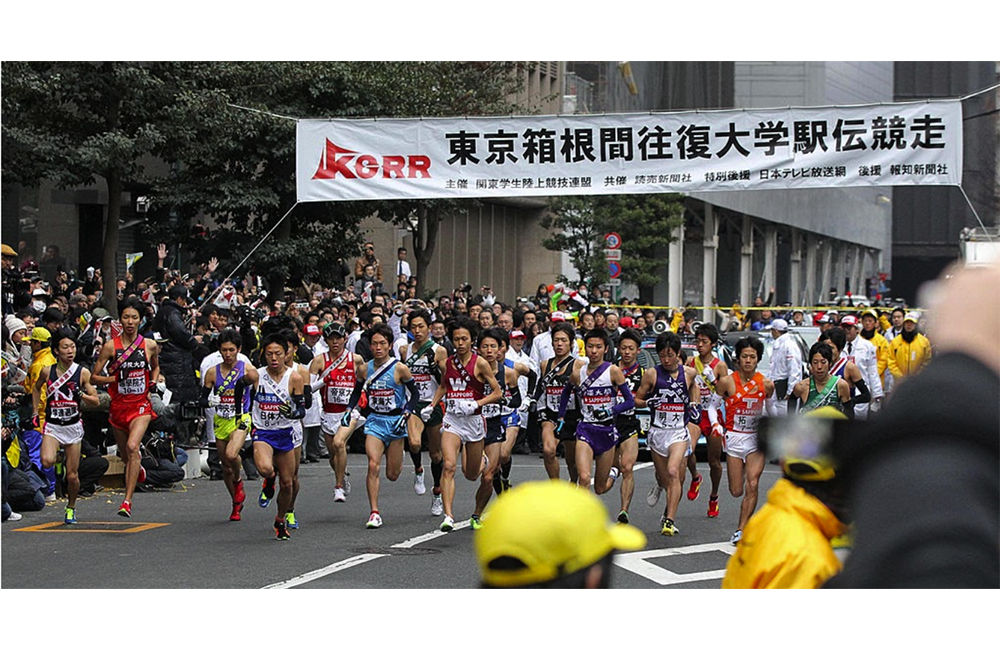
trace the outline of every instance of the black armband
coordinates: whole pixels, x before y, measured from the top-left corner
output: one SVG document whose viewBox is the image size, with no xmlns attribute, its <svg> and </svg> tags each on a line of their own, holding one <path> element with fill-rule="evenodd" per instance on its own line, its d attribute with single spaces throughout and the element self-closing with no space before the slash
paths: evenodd
<svg viewBox="0 0 1000 650">
<path fill-rule="evenodd" d="M 862 404 L 870 402 L 871 398 L 870 392 L 863 379 L 859 379 L 855 384 L 855 387 L 859 393 L 851 400 L 852 405 L 857 404 Z"/>
</svg>

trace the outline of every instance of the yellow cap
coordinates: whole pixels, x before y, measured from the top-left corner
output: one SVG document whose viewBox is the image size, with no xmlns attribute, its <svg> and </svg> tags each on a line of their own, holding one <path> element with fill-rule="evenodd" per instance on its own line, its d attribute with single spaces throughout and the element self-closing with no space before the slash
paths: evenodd
<svg viewBox="0 0 1000 650">
<path fill-rule="evenodd" d="M 505 493 L 484 512 L 483 528 L 476 532 L 474 540 L 483 582 L 492 587 L 520 587 L 547 582 L 589 567 L 615 550 L 638 550 L 644 548 L 647 538 L 639 529 L 629 525 L 610 523 L 607 511 L 600 500 L 588 491 L 562 481 L 542 481 L 522 484 Z"/>
<path fill-rule="evenodd" d="M 51 333 L 47 328 L 43 327 L 34 327 L 29 338 L 30 341 L 49 342 L 51 338 Z"/>
<path fill-rule="evenodd" d="M 836 476 L 836 469 L 834 461 L 830 456 L 822 453 L 814 457 L 802 457 L 786 456 L 781 459 L 782 470 L 786 476 L 794 480 L 811 482 L 828 481 Z M 805 413 L 803 417 L 820 419 L 847 420 L 847 416 L 835 407 L 831 406 L 825 406 Z"/>
<path fill-rule="evenodd" d="M 2 244 L 0 247 L 0 253 L 2 253 L 2 256 L 10 256 L 17 257 L 17 252 L 10 246 L 6 244 Z"/>
</svg>

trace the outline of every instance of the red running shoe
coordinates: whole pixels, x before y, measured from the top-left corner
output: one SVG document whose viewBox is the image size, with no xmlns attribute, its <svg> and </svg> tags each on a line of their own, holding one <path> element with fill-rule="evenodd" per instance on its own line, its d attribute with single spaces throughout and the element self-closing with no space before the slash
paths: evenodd
<svg viewBox="0 0 1000 650">
<path fill-rule="evenodd" d="M 703 477 L 699 474 L 692 482 L 688 492 L 687 493 L 687 499 L 692 501 L 697 499 L 703 479 Z"/>
<path fill-rule="evenodd" d="M 708 509 L 707 516 L 711 518 L 716 518 L 719 514 L 719 508 L 718 499 L 710 499 Z"/>
<path fill-rule="evenodd" d="M 145 468 L 140 464 L 139 468 L 138 477 L 138 483 L 141 484 L 146 481 L 147 475 Z"/>
<path fill-rule="evenodd" d="M 241 521 L 241 513 L 243 506 L 241 502 L 234 502 L 233 505 L 232 512 L 229 518 L 230 521 Z"/>
<path fill-rule="evenodd" d="M 131 506 L 130 501 L 126 501 L 128 500 L 122 502 L 117 514 L 122 517 L 131 518 Z"/>
<path fill-rule="evenodd" d="M 243 504 L 245 500 L 246 496 L 242 480 L 235 483 L 235 488 L 234 503 Z"/>
</svg>

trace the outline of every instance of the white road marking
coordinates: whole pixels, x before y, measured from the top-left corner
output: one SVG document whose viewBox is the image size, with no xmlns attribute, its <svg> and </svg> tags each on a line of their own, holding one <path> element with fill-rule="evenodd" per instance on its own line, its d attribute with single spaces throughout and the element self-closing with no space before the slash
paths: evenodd
<svg viewBox="0 0 1000 650">
<path fill-rule="evenodd" d="M 686 574 L 677 574 L 646 560 L 651 558 L 664 557 L 719 551 L 732 555 L 735 550 L 735 546 L 728 542 L 722 542 L 675 548 L 667 548 L 616 554 L 613 560 L 615 565 L 661 585 L 672 585 L 709 580 L 721 580 L 724 576 L 725 570 L 706 571 Z"/>
<path fill-rule="evenodd" d="M 386 556 L 386 554 L 364 554 L 346 559 L 327 566 L 301 575 L 288 580 L 263 587 L 265 589 L 287 589 L 301 585 L 331 574 Z"/>
</svg>

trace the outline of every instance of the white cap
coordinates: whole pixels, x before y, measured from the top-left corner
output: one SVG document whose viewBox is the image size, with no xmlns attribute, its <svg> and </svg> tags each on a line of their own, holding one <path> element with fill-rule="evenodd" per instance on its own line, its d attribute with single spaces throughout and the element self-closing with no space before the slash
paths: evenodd
<svg viewBox="0 0 1000 650">
<path fill-rule="evenodd" d="M 779 331 L 784 332 L 788 330 L 788 324 L 786 320 L 779 318 L 773 320 L 771 324 L 764 329 L 771 329 Z"/>
</svg>

